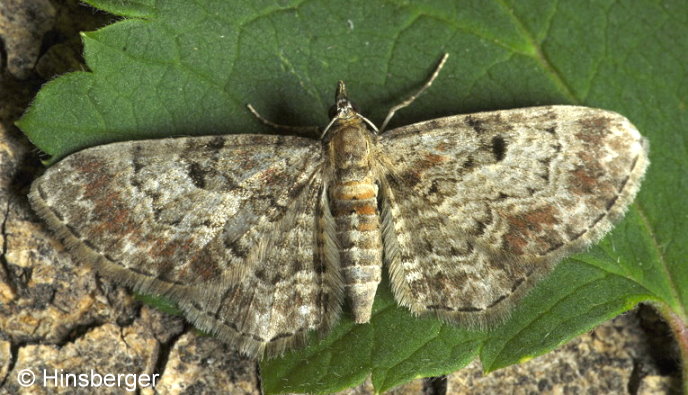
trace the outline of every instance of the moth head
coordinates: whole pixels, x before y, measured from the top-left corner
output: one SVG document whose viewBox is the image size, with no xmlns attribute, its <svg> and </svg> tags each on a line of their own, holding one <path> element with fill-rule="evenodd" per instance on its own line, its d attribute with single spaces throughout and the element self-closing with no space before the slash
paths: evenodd
<svg viewBox="0 0 688 395">
<path fill-rule="evenodd" d="M 329 113 L 331 120 L 322 133 L 321 138 L 325 139 L 332 127 L 336 125 L 340 126 L 345 125 L 349 125 L 366 124 L 372 133 L 377 133 L 378 131 L 377 127 L 369 120 L 360 114 L 357 106 L 348 99 L 345 83 L 339 80 L 335 96 L 335 104 L 330 108 Z"/>
<path fill-rule="evenodd" d="M 332 119 L 336 118 L 339 119 L 349 119 L 359 116 L 358 107 L 348 99 L 345 83 L 343 81 L 339 81 L 335 95 L 335 104 L 329 108 L 329 117 Z"/>
</svg>

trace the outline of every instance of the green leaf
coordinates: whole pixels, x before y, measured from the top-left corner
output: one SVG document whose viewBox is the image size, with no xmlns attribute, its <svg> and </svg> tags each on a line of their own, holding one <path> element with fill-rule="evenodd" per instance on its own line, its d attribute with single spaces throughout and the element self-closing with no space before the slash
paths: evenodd
<svg viewBox="0 0 688 395">
<path fill-rule="evenodd" d="M 182 135 L 271 132 L 250 115 L 244 106 L 251 102 L 268 120 L 291 125 L 325 125 L 337 79 L 347 80 L 348 91 L 370 119 L 379 124 L 388 109 L 422 84 L 444 51 L 452 55 L 436 82 L 419 100 L 396 116 L 391 127 L 446 115 L 545 104 L 578 104 L 609 109 L 626 115 L 651 142 L 651 165 L 638 198 L 623 222 L 601 244 L 560 264 L 513 312 L 510 319 L 492 331 L 468 331 L 427 318 L 417 319 L 396 305 L 386 285 L 380 287 L 371 323 L 357 326 L 345 317 L 330 335 L 284 357 L 261 363 L 266 393 L 285 391 L 329 392 L 355 385 L 371 374 L 374 387 L 380 392 L 417 377 L 450 373 L 479 355 L 487 372 L 545 353 L 642 301 L 652 301 L 684 324 L 688 321 L 688 219 L 688 152 L 686 143 L 688 80 L 688 17 L 682 0 L 617 2 L 612 0 L 564 2 L 518 1 L 353 1 L 345 3 L 332 1 L 160 1 L 92 0 L 92 4 L 129 18 L 83 36 L 88 72 L 71 73 L 47 83 L 19 125 L 34 143 L 55 160 L 84 147 L 112 141 Z"/>
</svg>

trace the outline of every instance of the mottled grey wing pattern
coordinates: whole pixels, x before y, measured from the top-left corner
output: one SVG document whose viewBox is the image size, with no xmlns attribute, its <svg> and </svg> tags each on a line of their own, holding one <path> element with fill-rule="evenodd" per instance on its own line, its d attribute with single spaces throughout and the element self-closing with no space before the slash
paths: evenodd
<svg viewBox="0 0 688 395">
<path fill-rule="evenodd" d="M 321 145 L 319 141 L 294 137 L 251 135 L 227 135 L 116 143 L 87 149 L 70 156 L 51 168 L 33 184 L 30 199 L 35 209 L 83 260 L 94 265 L 100 272 L 130 285 L 141 292 L 165 295 L 178 304 L 197 326 L 235 344 L 247 355 L 278 354 L 288 347 L 304 341 L 309 329 L 328 329 L 338 318 L 342 297 L 336 250 L 332 245 L 331 225 L 320 169 Z"/>
<path fill-rule="evenodd" d="M 455 116 L 419 123 L 390 131 L 380 137 L 381 152 L 379 167 L 381 185 L 386 263 L 389 269 L 393 291 L 398 301 L 416 313 L 435 313 L 443 318 L 481 327 L 504 318 L 512 305 L 562 258 L 599 240 L 623 214 L 635 195 L 648 162 L 646 142 L 626 119 L 615 113 L 594 109 L 570 106 L 553 106 Z"/>
</svg>

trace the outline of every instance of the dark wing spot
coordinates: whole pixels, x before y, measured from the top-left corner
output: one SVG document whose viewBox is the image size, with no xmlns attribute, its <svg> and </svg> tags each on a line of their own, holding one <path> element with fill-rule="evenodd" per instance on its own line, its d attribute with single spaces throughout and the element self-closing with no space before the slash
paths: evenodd
<svg viewBox="0 0 688 395">
<path fill-rule="evenodd" d="M 472 233 L 477 236 L 479 236 L 483 235 L 486 229 L 486 225 L 484 222 L 480 221 L 476 221 L 476 224 Z"/>
<path fill-rule="evenodd" d="M 490 308 L 496 306 L 498 304 L 503 301 L 507 298 L 507 295 L 503 295 L 498 298 L 491 304 L 487 307 Z"/>
<path fill-rule="evenodd" d="M 436 121 L 438 120 L 432 119 L 434 120 L 426 121 L 425 127 L 428 128 L 425 130 L 432 130 L 441 128 L 440 122 Z"/>
<path fill-rule="evenodd" d="M 568 237 L 569 235 L 569 241 L 574 241 L 581 237 L 582 236 L 587 232 L 587 229 L 585 229 L 581 231 L 576 233 L 569 232 Z"/>
<path fill-rule="evenodd" d="M 69 224 L 65 224 L 65 226 L 73 236 L 79 239 L 82 239 L 80 232 L 78 232 L 76 228 L 73 226 Z"/>
<path fill-rule="evenodd" d="M 205 177 L 206 172 L 197 162 L 192 162 L 189 166 L 187 172 L 193 183 L 196 187 L 201 189 L 205 188 L 206 184 Z"/>
<path fill-rule="evenodd" d="M 591 228 L 597 225 L 597 223 L 603 219 L 606 215 L 606 213 L 602 213 L 604 214 L 600 214 L 592 223 L 589 228 Z"/>
<path fill-rule="evenodd" d="M 141 145 L 135 145 L 133 148 L 132 156 L 133 160 L 133 169 L 135 174 L 139 174 L 137 173 L 142 169 L 143 165 L 139 160 L 142 155 L 142 153 L 143 149 Z"/>
<path fill-rule="evenodd" d="M 437 182 L 437 180 L 434 180 L 431 185 L 431 186 L 428 190 L 428 194 L 431 195 L 438 193 L 439 189 Z"/>
<path fill-rule="evenodd" d="M 161 217 L 163 216 L 164 212 L 163 208 L 158 207 L 154 207 L 156 208 L 153 208 L 153 215 L 155 219 L 155 221 L 159 222 L 163 222 L 168 225 L 175 226 L 180 224 L 184 216 L 180 216 L 174 219 L 171 219 L 167 218 L 163 220 Z"/>
<path fill-rule="evenodd" d="M 616 202 L 619 196 L 617 195 L 610 200 L 608 202 L 605 208 L 606 208 L 607 211 L 610 211 L 613 206 Z"/>
<path fill-rule="evenodd" d="M 478 312 L 486 310 L 484 308 L 470 307 L 465 307 L 463 308 L 459 308 L 453 309 L 454 311 L 463 312 Z"/>
<path fill-rule="evenodd" d="M 492 151 L 496 160 L 497 161 L 501 161 L 504 159 L 507 147 L 506 142 L 503 137 L 499 136 L 492 137 Z"/>
<path fill-rule="evenodd" d="M 512 287 L 511 292 L 515 292 L 518 287 L 525 281 L 525 278 L 521 278 L 517 280 Z"/>
<path fill-rule="evenodd" d="M 486 130 L 484 126 L 483 125 L 483 121 L 475 118 L 471 116 L 467 116 L 465 119 L 466 124 L 475 130 L 476 133 L 481 133 L 485 131 Z"/>
<path fill-rule="evenodd" d="M 259 269 L 253 272 L 254 276 L 259 280 L 264 283 L 268 283 L 270 282 L 269 280 L 270 278 L 266 272 L 262 269 Z"/>
<path fill-rule="evenodd" d="M 272 342 L 280 340 L 280 339 L 292 337 L 296 334 L 295 333 L 289 332 L 284 332 L 286 333 L 281 333 L 276 335 L 269 340 L 269 342 Z"/>
<path fill-rule="evenodd" d="M 93 243 L 88 240 L 82 240 L 82 243 L 90 249 L 94 251 L 98 252 L 100 251 Z"/>
<path fill-rule="evenodd" d="M 243 260 L 249 255 L 250 251 L 248 247 L 237 237 L 237 239 L 225 239 L 223 245 L 224 243 L 225 248 L 231 251 L 232 255 L 239 259 Z M 242 234 L 239 236 L 243 236 L 243 232 Z"/>
<path fill-rule="evenodd" d="M 225 140 L 222 136 L 218 136 L 209 141 L 207 145 L 209 149 L 217 151 L 223 148 L 225 144 Z"/>
<path fill-rule="evenodd" d="M 542 255 L 545 255 L 549 253 L 559 249 L 560 248 L 565 244 L 561 242 L 557 242 L 552 244 L 551 245 L 547 250 L 546 250 L 544 254 L 540 254 Z"/>
</svg>

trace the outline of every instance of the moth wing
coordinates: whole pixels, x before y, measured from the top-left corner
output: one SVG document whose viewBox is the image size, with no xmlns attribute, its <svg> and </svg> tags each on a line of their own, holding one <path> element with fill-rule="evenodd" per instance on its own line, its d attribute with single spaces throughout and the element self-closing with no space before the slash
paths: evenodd
<svg viewBox="0 0 688 395">
<path fill-rule="evenodd" d="M 420 123 L 389 131 L 380 138 L 381 160 L 379 164 L 386 263 L 389 269 L 393 291 L 397 301 L 415 313 L 434 313 L 443 318 L 482 328 L 506 318 L 512 305 L 563 258 L 599 240 L 625 212 L 635 196 L 648 163 L 646 141 L 627 119 L 613 112 L 576 106 L 550 106 L 453 116 Z"/>
<path fill-rule="evenodd" d="M 342 296 L 337 257 L 328 228 L 329 214 L 320 171 L 321 145 L 319 141 L 294 137 L 254 135 L 228 135 L 125 142 L 90 148 L 71 155 L 49 169 L 33 183 L 29 197 L 33 207 L 81 259 L 91 264 L 101 273 L 131 286 L 139 292 L 163 295 L 175 302 L 198 327 L 236 345 L 243 352 L 251 356 L 272 355 L 303 342 L 310 329 L 326 330 L 338 317 Z"/>
</svg>

